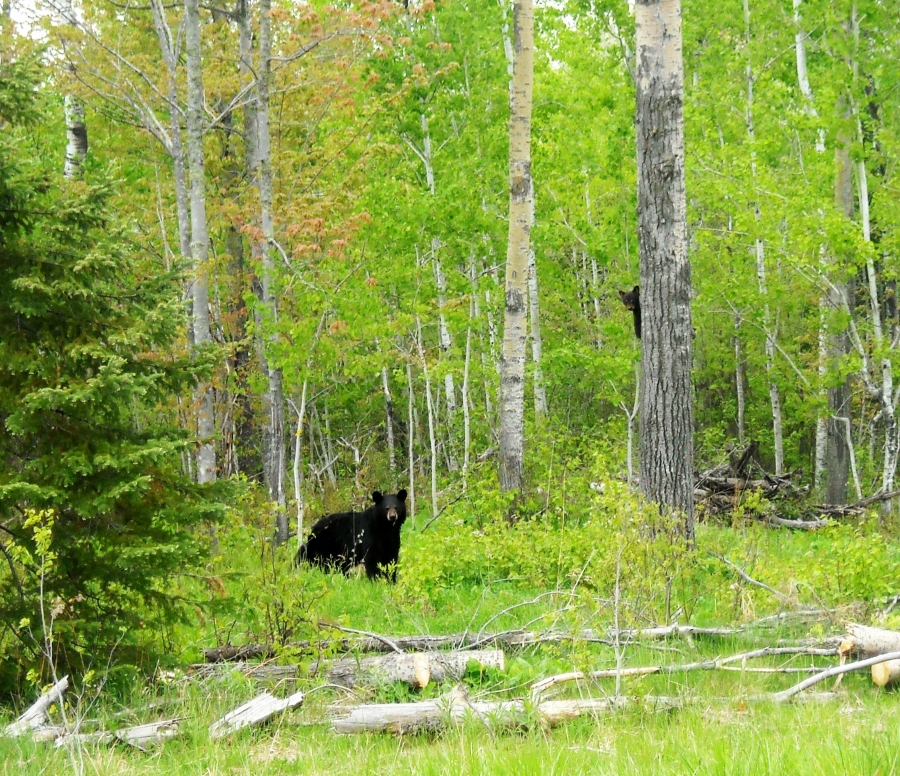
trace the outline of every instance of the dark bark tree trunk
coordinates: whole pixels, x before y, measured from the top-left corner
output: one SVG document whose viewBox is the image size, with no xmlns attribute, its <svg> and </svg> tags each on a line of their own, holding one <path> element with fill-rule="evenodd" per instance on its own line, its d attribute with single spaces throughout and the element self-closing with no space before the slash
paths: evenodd
<svg viewBox="0 0 900 776">
<path fill-rule="evenodd" d="M 665 513 L 677 513 L 682 521 L 682 531 L 687 543 L 693 543 L 693 418 L 691 372 L 692 348 L 691 299 L 691 271 L 687 251 L 683 111 L 683 74 L 680 0 L 638 0 L 636 6 L 637 90 L 638 224 L 640 262 L 643 361 L 641 388 L 641 487 L 645 496 Z"/>
</svg>

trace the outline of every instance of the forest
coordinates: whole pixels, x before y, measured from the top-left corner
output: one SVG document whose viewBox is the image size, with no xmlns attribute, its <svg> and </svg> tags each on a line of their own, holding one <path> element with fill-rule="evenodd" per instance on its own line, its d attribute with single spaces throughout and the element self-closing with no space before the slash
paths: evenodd
<svg viewBox="0 0 900 776">
<path fill-rule="evenodd" d="M 65 674 L 77 692 L 52 718 L 70 733 L 73 721 L 164 702 L 192 721 L 190 743 L 166 743 L 158 773 L 174 773 L 214 719 L 253 695 L 259 677 L 202 669 L 214 651 L 245 647 L 274 667 L 304 666 L 302 723 L 279 722 L 274 756 L 256 769 L 254 752 L 202 748 L 200 772 L 265 773 L 329 750 L 348 771 L 507 773 L 518 745 L 485 722 L 414 745 L 337 743 L 316 727 L 344 697 L 312 669 L 376 636 L 396 652 L 399 635 L 543 633 L 507 649 L 506 669 L 466 667 L 459 680 L 471 699 L 520 701 L 519 689 L 565 671 L 610 671 L 604 697 L 626 701 L 625 666 L 711 660 L 757 648 L 805 649 L 807 663 L 771 660 L 738 690 L 728 675 L 640 682 L 639 696 L 677 696 L 678 711 L 624 710 L 604 729 L 582 720 L 562 734 L 527 723 L 519 772 L 604 772 L 657 772 L 719 772 L 741 748 L 780 743 L 743 763 L 746 772 L 892 772 L 897 733 L 877 735 L 900 715 L 857 674 L 831 692 L 862 710 L 853 731 L 814 752 L 781 737 L 793 721 L 821 739 L 837 706 L 776 708 L 748 728 L 733 722 L 765 692 L 787 688 L 789 672 L 825 668 L 821 656 L 878 654 L 849 633 L 857 622 L 898 630 L 900 402 L 900 321 L 897 299 L 900 17 L 879 0 L 541 0 L 288 0 L 145 0 L 2 0 L 0 33 L 0 720 L 7 724 Z M 371 506 L 373 493 L 404 490 L 407 513 L 394 583 L 297 563 L 298 549 L 318 517 Z M 74 772 L 156 773 L 125 754 L 109 760 L 0 738 L 0 760 Z M 394 686 L 350 692 L 383 703 L 451 697 L 428 682 L 417 690 Z M 633 635 L 678 626 L 730 630 L 654 646 Z M 731 698 L 712 723 L 687 698 Z M 722 730 L 720 747 L 701 752 L 704 725 Z M 615 638 L 580 638 L 608 627 Z"/>
</svg>

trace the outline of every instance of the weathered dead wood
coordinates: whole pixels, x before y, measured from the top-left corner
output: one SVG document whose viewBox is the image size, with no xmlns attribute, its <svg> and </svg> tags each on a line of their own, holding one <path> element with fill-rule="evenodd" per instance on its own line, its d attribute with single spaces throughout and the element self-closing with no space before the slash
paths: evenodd
<svg viewBox="0 0 900 776">
<path fill-rule="evenodd" d="M 460 678 L 471 661 L 485 668 L 492 668 L 502 671 L 505 667 L 505 658 L 502 650 L 473 650 L 467 651 L 392 654 L 363 658 L 349 658 L 312 664 L 308 668 L 298 665 L 281 666 L 277 665 L 231 664 L 199 664 L 191 666 L 192 671 L 206 677 L 235 670 L 258 680 L 277 680 L 297 678 L 312 673 L 322 672 L 331 683 L 347 687 L 363 685 L 376 685 L 402 681 L 414 687 L 424 687 L 431 682 L 439 683 L 447 680 Z"/>
<path fill-rule="evenodd" d="M 867 507 L 880 502 L 893 499 L 900 495 L 900 489 L 886 493 L 880 493 L 847 505 L 836 505 L 820 504 L 813 506 L 817 513 L 836 517 L 863 514 L 865 513 Z"/>
<path fill-rule="evenodd" d="M 554 631 L 535 632 L 518 629 L 492 633 L 469 632 L 450 634 L 390 637 L 389 642 L 404 652 L 435 652 L 441 650 L 471 650 L 490 645 L 501 647 L 516 648 L 569 641 L 612 644 L 618 641 L 658 640 L 674 637 L 729 637 L 743 632 L 752 625 L 720 628 L 673 624 L 639 629 L 604 630 L 586 629 L 574 632 Z M 312 649 L 369 652 L 384 652 L 389 650 L 384 641 L 385 637 L 367 637 L 356 639 L 343 639 L 338 641 L 296 642 L 289 646 L 301 649 Z M 249 645 L 242 647 L 229 646 L 202 650 L 208 663 L 226 662 L 235 659 L 237 655 L 264 657 L 275 653 L 273 645 Z"/>
<path fill-rule="evenodd" d="M 465 672 L 469 662 L 473 661 L 484 668 L 492 668 L 502 671 L 505 667 L 504 653 L 500 650 L 474 650 L 470 651 L 439 652 L 381 656 L 361 659 L 346 659 L 334 662 L 328 668 L 327 677 L 332 683 L 350 687 L 360 684 L 403 681 L 412 686 L 423 687 L 431 681 L 439 683 L 449 679 L 458 680 Z"/>
<path fill-rule="evenodd" d="M 771 695 L 770 697 L 773 702 L 780 703 L 788 702 L 798 693 L 824 680 L 850 672 L 867 668 L 876 664 L 893 660 L 900 660 L 900 651 L 894 651 L 872 657 L 852 663 L 835 666 L 800 682 L 785 690 Z"/>
<path fill-rule="evenodd" d="M 459 725 L 470 719 L 478 720 L 491 729 L 502 727 L 517 727 L 527 723 L 527 705 L 522 699 L 488 702 L 470 700 L 460 687 L 445 698 L 414 703 L 361 705 L 351 708 L 347 716 L 333 720 L 335 732 L 346 734 L 370 732 L 386 732 L 405 734 L 426 730 L 440 729 L 452 725 Z M 606 713 L 614 709 L 638 704 L 649 709 L 671 708 L 680 704 L 679 699 L 647 697 L 643 698 L 597 699 L 580 699 L 544 702 L 535 708 L 538 722 L 552 726 L 584 714 L 597 714 Z"/>
<path fill-rule="evenodd" d="M 179 722 L 184 718 L 173 718 L 165 720 L 133 726 L 115 731 L 98 731 L 84 734 L 72 733 L 58 737 L 55 742 L 56 747 L 65 746 L 71 744 L 109 744 L 117 742 L 121 742 L 145 751 L 149 745 L 160 743 L 164 740 L 176 736 L 179 732 Z"/>
<path fill-rule="evenodd" d="M 211 725 L 209 731 L 210 737 L 214 739 L 221 738 L 246 727 L 260 724 L 278 713 L 295 708 L 303 702 L 304 695 L 300 692 L 295 693 L 287 698 L 283 699 L 276 698 L 267 692 L 265 692 L 229 713 Z"/>
<path fill-rule="evenodd" d="M 556 686 L 575 681 L 634 676 L 640 676 L 723 669 L 730 668 L 730 664 L 773 655 L 794 655 L 835 656 L 839 654 L 837 649 L 802 647 L 766 647 L 761 649 L 706 661 L 701 661 L 683 664 L 646 666 L 604 669 L 587 672 L 576 671 L 548 677 L 531 684 L 532 699 L 537 700 L 546 692 Z M 783 669 L 761 669 L 768 672 L 788 672 Z M 737 666 L 731 670 L 743 670 Z"/>
<path fill-rule="evenodd" d="M 48 708 L 54 703 L 60 701 L 68 686 L 68 676 L 64 676 L 50 688 L 14 722 L 7 725 L 4 731 L 5 735 L 12 737 L 17 737 L 28 731 L 32 731 L 50 723 L 47 713 Z"/>
<path fill-rule="evenodd" d="M 848 653 L 864 656 L 874 656 L 893 651 L 900 651 L 900 632 L 852 623 L 847 626 L 847 638 L 844 645 L 845 649 Z"/>
</svg>

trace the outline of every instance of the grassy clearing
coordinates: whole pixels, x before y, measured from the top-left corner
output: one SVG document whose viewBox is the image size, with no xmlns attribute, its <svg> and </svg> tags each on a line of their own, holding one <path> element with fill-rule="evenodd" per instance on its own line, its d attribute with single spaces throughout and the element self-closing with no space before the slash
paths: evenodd
<svg viewBox="0 0 900 776">
<path fill-rule="evenodd" d="M 109 728 L 170 716 L 185 716 L 183 735 L 146 754 L 123 747 L 82 748 L 75 759 L 88 774 L 435 774 L 797 774 L 896 773 L 900 767 L 900 709 L 895 694 L 878 691 L 863 674 L 844 677 L 837 698 L 823 704 L 799 702 L 783 707 L 747 699 L 789 687 L 803 676 L 707 671 L 624 679 L 622 693 L 631 696 L 667 695 L 682 698 L 683 707 L 664 713 L 631 708 L 597 718 L 583 718 L 546 731 L 533 719 L 518 730 L 489 733 L 479 721 L 440 733 L 399 738 L 385 735 L 335 736 L 327 722 L 335 704 L 405 701 L 438 697 L 450 688 L 430 686 L 418 693 L 399 686 L 360 690 L 357 698 L 323 686 L 324 679 L 313 677 L 266 687 L 280 696 L 299 688 L 309 693 L 305 706 L 265 727 L 213 743 L 206 734 L 210 723 L 261 691 L 261 685 L 233 672 L 201 681 L 177 673 L 166 681 L 109 684 L 98 697 L 91 686 L 72 692 L 69 713 L 100 720 Z M 226 551 L 211 567 L 210 586 L 192 578 L 184 589 L 197 598 L 203 590 L 210 596 L 200 615 L 169 633 L 179 665 L 198 660 L 200 646 L 263 639 L 279 621 L 293 625 L 292 639 L 321 634 L 311 623 L 322 620 L 389 635 L 529 628 L 533 630 L 596 628 L 658 624 L 666 602 L 651 565 L 669 561 L 652 547 L 617 549 L 616 542 L 634 541 L 634 535 L 549 522 L 505 531 L 498 546 L 468 540 L 466 523 L 449 521 L 437 531 L 406 535 L 400 584 L 395 586 L 291 567 L 287 554 L 266 564 L 262 539 L 222 536 Z M 783 599 L 738 579 L 715 555 L 727 556 L 795 603 L 838 608 L 832 620 L 751 630 L 727 639 L 679 639 L 624 647 L 624 666 L 678 664 L 732 654 L 775 643 L 840 633 L 843 619 L 867 616 L 866 606 L 847 606 L 863 597 L 874 603 L 892 583 L 899 545 L 871 526 L 841 528 L 811 536 L 738 525 L 735 529 L 700 526 L 699 551 L 688 559 L 677 556 L 669 605 L 683 624 L 737 624 L 787 607 Z M 507 653 L 507 671 L 468 672 L 465 679 L 471 697 L 495 700 L 527 696 L 531 682 L 562 671 L 615 667 L 616 653 L 610 645 L 565 641 Z M 48 744 L 0 739 L 0 773 L 24 776 L 75 772 L 71 755 Z M 601 697 L 615 692 L 614 679 L 564 686 L 558 697 Z M 754 661 L 751 666 L 830 666 L 835 659 L 796 656 Z M 616 597 L 615 558 L 636 563 Z M 151 701 L 166 703 L 152 713 L 112 718 L 121 708 L 145 709 Z M 318 656 L 285 648 L 281 662 L 309 662 Z M 528 539 L 547 547 L 556 542 L 560 553 L 548 562 Z M 510 576 L 503 567 L 515 563 L 519 552 L 523 574 Z M 430 572 L 425 567 L 430 557 L 438 558 Z"/>
</svg>

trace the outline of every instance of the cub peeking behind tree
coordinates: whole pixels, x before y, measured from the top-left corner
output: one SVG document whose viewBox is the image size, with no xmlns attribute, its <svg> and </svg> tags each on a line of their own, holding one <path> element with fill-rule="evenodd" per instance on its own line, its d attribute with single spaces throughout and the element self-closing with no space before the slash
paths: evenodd
<svg viewBox="0 0 900 776">
<path fill-rule="evenodd" d="M 632 311 L 634 320 L 634 330 L 636 338 L 641 339 L 641 316 L 640 297 L 639 298 L 640 288 L 637 284 L 630 292 L 618 291 L 623 304 L 627 309 Z"/>
</svg>

